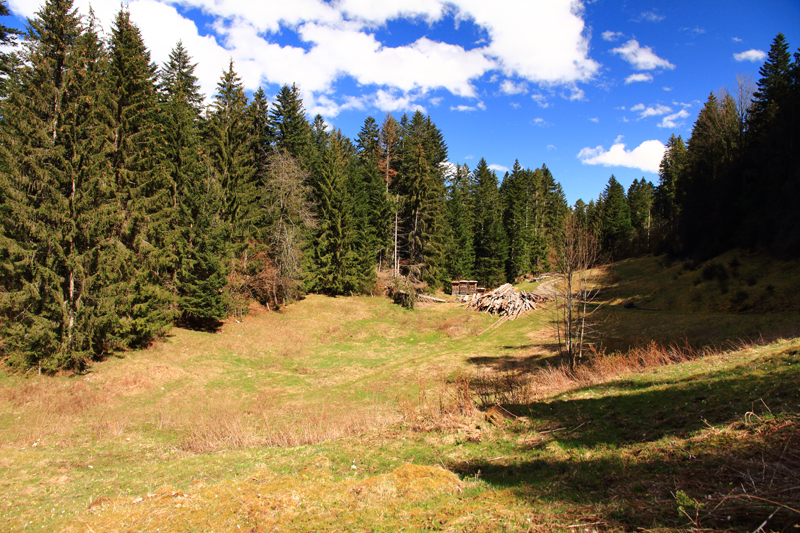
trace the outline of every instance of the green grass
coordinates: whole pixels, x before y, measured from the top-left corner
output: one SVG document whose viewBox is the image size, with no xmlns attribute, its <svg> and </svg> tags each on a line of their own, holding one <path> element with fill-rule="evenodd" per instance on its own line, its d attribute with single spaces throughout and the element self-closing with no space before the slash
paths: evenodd
<svg viewBox="0 0 800 533">
<path fill-rule="evenodd" d="M 277 313 L 256 312 L 214 334 L 177 329 L 158 345 L 97 364 L 86 375 L 49 377 L 0 375 L 0 531 L 224 531 L 233 530 L 482 531 L 673 530 L 692 529 L 752 531 L 776 510 L 764 531 L 784 531 L 800 521 L 800 498 L 787 488 L 799 486 L 800 343 L 790 332 L 800 322 L 796 305 L 780 299 L 775 312 L 731 312 L 728 293 L 719 292 L 715 279 L 695 285 L 705 266 L 690 270 L 653 257 L 619 263 L 606 272 L 597 340 L 612 350 L 655 340 L 726 348 L 683 363 L 602 377 L 543 394 L 531 389 L 496 414 L 467 410 L 456 392 L 469 379 L 510 376 L 535 383 L 537 368 L 554 358 L 550 311 L 543 309 L 484 333 L 497 319 L 452 304 L 424 305 L 410 312 L 383 298 L 327 298 L 313 295 Z M 776 298 L 796 286 L 796 269 L 740 254 L 715 260 L 739 271 L 735 280 L 760 273 L 756 284 L 771 284 Z M 728 342 L 761 336 L 774 341 L 731 348 Z M 708 291 L 702 305 L 674 291 Z M 620 304 L 629 300 L 661 311 L 624 310 Z"/>
</svg>

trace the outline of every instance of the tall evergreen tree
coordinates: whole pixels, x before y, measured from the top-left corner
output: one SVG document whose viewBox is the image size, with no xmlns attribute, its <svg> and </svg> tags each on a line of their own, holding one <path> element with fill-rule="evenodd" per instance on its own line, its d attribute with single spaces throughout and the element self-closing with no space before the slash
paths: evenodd
<svg viewBox="0 0 800 533">
<path fill-rule="evenodd" d="M 284 150 L 303 166 L 310 168 L 312 155 L 311 140 L 311 129 L 307 119 L 299 88 L 294 84 L 290 87 L 284 84 L 278 94 L 269 112 L 269 124 L 271 133 L 273 137 L 273 144 L 280 150 Z"/>
<path fill-rule="evenodd" d="M 116 285 L 122 311 L 129 319 L 130 344 L 142 344 L 169 327 L 172 315 L 169 309 L 171 296 L 164 286 L 170 267 L 167 237 L 171 233 L 169 192 L 172 188 L 163 155 L 163 133 L 158 112 L 155 83 L 156 73 L 138 28 L 131 22 L 129 12 L 123 9 L 117 14 L 112 28 L 108 82 L 111 94 L 110 118 L 114 145 L 110 158 L 116 182 L 117 198 L 124 217 L 120 224 L 118 236 L 130 255 Z"/>
<path fill-rule="evenodd" d="M 254 180 L 255 170 L 249 136 L 252 122 L 247 117 L 248 103 L 241 80 L 235 70 L 231 59 L 228 69 L 222 73 L 206 123 L 205 135 L 210 161 L 222 189 L 224 207 L 221 215 L 223 221 L 232 227 L 232 236 L 238 249 L 258 232 L 249 222 L 260 203 L 258 196 L 259 190 Z"/>
<path fill-rule="evenodd" d="M 602 233 L 604 250 L 617 256 L 627 250 L 632 230 L 630 211 L 623 186 L 612 175 L 602 194 L 603 205 L 602 210 Z"/>
<path fill-rule="evenodd" d="M 10 362 L 23 368 L 38 365 L 40 369 L 82 368 L 93 358 L 124 346 L 127 340 L 114 291 L 107 290 L 116 281 L 112 269 L 119 265 L 118 244 L 113 230 L 120 217 L 114 199 L 114 181 L 108 165 L 110 132 L 104 111 L 108 104 L 104 83 L 109 63 L 91 20 L 84 27 L 70 0 L 49 0 L 28 24 L 24 53 L 25 67 L 4 106 L 0 147 L 0 195 L 2 199 L 0 245 L 0 283 L 6 289 L 0 301 L 0 333 L 5 341 L 2 349 Z"/>
<path fill-rule="evenodd" d="M 627 198 L 630 215 L 631 223 L 638 245 L 644 249 L 648 249 L 650 245 L 650 234 L 654 193 L 655 188 L 651 182 L 646 181 L 644 177 L 639 180 L 634 180 L 628 190 L 627 194 Z"/>
<path fill-rule="evenodd" d="M 681 203 L 678 193 L 680 186 L 681 175 L 685 172 L 686 158 L 686 147 L 681 137 L 672 134 L 667 143 L 665 152 L 659 167 L 659 183 L 655 191 L 654 208 L 661 223 L 665 225 L 668 233 L 674 232 L 677 228 L 677 222 L 680 214 L 679 209 Z"/>
<path fill-rule="evenodd" d="M 447 274 L 454 280 L 474 278 L 475 254 L 474 250 L 472 220 L 468 202 L 471 196 L 472 186 L 471 188 L 472 174 L 466 165 L 457 165 L 452 175 L 448 190 L 447 204 L 448 222 L 450 230 L 450 240 L 446 256 Z"/>
<path fill-rule="evenodd" d="M 352 170 L 346 142 L 340 131 L 335 131 L 323 152 L 316 183 L 316 197 L 318 201 L 318 228 L 314 238 L 311 274 L 308 282 L 309 290 L 332 295 L 348 294 L 359 290 L 361 277 L 355 242 L 356 235 L 352 199 L 348 189 L 348 175 Z"/>
<path fill-rule="evenodd" d="M 475 196 L 473 202 L 475 259 L 475 269 L 477 280 L 488 287 L 495 287 L 505 282 L 505 260 L 506 256 L 505 237 L 502 218 L 502 208 L 498 188 L 498 182 L 496 174 L 488 168 L 486 161 L 482 158 L 474 171 L 475 187 Z"/>
</svg>

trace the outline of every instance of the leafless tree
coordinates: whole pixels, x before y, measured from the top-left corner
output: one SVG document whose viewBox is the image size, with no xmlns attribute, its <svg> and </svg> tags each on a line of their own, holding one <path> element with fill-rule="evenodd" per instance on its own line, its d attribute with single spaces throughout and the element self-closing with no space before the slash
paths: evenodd
<svg viewBox="0 0 800 533">
<path fill-rule="evenodd" d="M 309 187 L 306 183 L 307 175 L 293 157 L 284 152 L 276 152 L 270 156 L 268 167 L 268 176 L 265 187 L 265 206 L 269 221 L 266 238 L 275 261 L 276 275 L 276 286 L 273 292 L 276 305 L 278 293 L 285 299 L 294 300 L 298 293 L 298 286 L 302 279 L 302 250 L 309 230 L 315 226 L 312 203 L 310 199 Z"/>
<path fill-rule="evenodd" d="M 590 318 L 597 308 L 593 303 L 597 293 L 589 288 L 588 270 L 596 264 L 598 253 L 597 244 L 593 233 L 571 212 L 565 219 L 563 228 L 555 243 L 555 262 L 556 270 L 561 279 L 555 291 L 555 320 L 560 348 L 573 371 L 583 356 L 586 333 L 591 323 Z"/>
</svg>

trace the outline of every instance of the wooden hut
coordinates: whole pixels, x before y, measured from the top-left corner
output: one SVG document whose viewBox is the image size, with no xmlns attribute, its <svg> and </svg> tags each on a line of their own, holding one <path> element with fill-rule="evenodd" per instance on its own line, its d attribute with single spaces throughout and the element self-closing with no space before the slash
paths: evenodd
<svg viewBox="0 0 800 533">
<path fill-rule="evenodd" d="M 473 295 L 477 293 L 477 281 L 467 280 L 461 280 L 455 281 L 455 279 L 452 283 L 452 296 L 469 296 Z"/>
</svg>

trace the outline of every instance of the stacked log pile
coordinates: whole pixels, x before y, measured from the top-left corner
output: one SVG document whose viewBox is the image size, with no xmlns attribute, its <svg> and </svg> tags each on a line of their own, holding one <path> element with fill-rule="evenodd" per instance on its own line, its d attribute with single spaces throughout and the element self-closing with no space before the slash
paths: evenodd
<svg viewBox="0 0 800 533">
<path fill-rule="evenodd" d="M 548 297 L 524 291 L 516 292 L 514 288 L 511 284 L 505 284 L 492 291 L 476 297 L 467 303 L 467 308 L 473 308 L 479 311 L 499 315 L 507 320 L 513 320 L 527 311 L 536 310 L 536 304 L 551 300 Z"/>
</svg>

